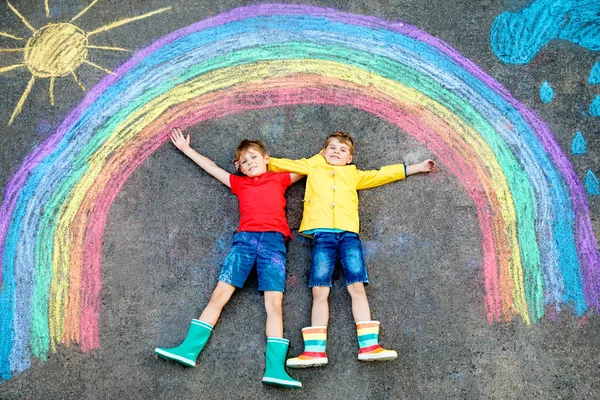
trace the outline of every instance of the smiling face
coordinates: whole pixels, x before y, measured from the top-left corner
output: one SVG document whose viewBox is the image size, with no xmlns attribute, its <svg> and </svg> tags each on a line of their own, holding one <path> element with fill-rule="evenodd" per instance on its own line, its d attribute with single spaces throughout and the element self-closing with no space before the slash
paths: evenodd
<svg viewBox="0 0 600 400">
<path fill-rule="evenodd" d="M 244 175 L 251 177 L 255 177 L 267 172 L 267 165 L 269 160 L 269 156 L 265 154 L 265 155 L 253 148 L 249 148 L 244 152 L 242 153 L 238 159 L 240 170 Z"/>
<path fill-rule="evenodd" d="M 321 154 L 323 155 L 328 163 L 335 166 L 343 166 L 348 164 L 352 161 L 353 157 L 351 153 L 351 147 L 347 144 L 341 142 L 336 138 L 330 138 L 325 148 L 323 149 Z"/>
</svg>

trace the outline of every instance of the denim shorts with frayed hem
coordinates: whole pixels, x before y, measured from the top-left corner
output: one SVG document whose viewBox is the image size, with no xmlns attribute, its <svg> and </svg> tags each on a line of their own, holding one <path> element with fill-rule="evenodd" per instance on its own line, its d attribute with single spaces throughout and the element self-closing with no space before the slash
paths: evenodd
<svg viewBox="0 0 600 400">
<path fill-rule="evenodd" d="M 234 235 L 232 248 L 223 265 L 218 280 L 241 289 L 255 264 L 257 269 L 259 291 L 273 291 L 284 292 L 286 273 L 286 249 L 284 239 L 284 235 L 278 232 L 239 232 Z"/>
<path fill-rule="evenodd" d="M 362 244 L 358 234 L 351 232 L 344 231 L 342 232 L 315 232 L 312 237 L 313 242 L 312 255 L 312 262 L 309 285 L 310 288 L 317 286 L 332 286 L 332 279 L 334 270 L 338 260 L 343 268 L 346 284 L 347 285 L 360 282 L 368 284 L 369 282 Z"/>
</svg>

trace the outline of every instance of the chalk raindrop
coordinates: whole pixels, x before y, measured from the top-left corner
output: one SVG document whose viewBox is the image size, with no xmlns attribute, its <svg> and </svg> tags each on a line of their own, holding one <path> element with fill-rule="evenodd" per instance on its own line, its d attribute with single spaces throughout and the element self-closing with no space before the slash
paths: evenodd
<svg viewBox="0 0 600 400">
<path fill-rule="evenodd" d="M 581 131 L 577 131 L 571 146 L 573 155 L 582 155 L 586 154 L 586 141 Z"/>
<path fill-rule="evenodd" d="M 590 170 L 588 170 L 585 182 L 586 188 L 589 194 L 596 195 L 600 194 L 600 191 L 599 182 L 597 178 L 594 173 Z"/>
<path fill-rule="evenodd" d="M 548 104 L 553 99 L 554 95 L 554 91 L 553 89 L 547 81 L 546 81 L 541 85 L 540 90 L 540 97 L 542 101 L 546 104 Z"/>
</svg>

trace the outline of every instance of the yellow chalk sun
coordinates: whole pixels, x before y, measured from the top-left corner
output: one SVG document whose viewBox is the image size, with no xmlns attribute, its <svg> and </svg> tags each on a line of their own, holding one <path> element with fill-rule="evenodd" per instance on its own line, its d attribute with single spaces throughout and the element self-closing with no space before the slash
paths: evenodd
<svg viewBox="0 0 600 400">
<path fill-rule="evenodd" d="M 93 63 L 87 59 L 89 49 L 96 49 L 114 51 L 130 51 L 124 48 L 91 45 L 87 42 L 90 36 L 169 10 L 171 7 L 161 9 L 142 15 L 121 20 L 111 23 L 89 32 L 84 31 L 72 23 L 90 9 L 98 0 L 94 0 L 83 10 L 68 22 L 50 23 L 37 30 L 6 0 L 7 5 L 21 20 L 32 33 L 23 48 L 8 48 L 0 49 L 0 52 L 24 52 L 22 63 L 0 68 L 0 73 L 26 67 L 32 75 L 14 110 L 7 125 L 11 125 L 20 112 L 37 78 L 49 78 L 50 104 L 54 105 L 54 79 L 71 75 L 82 91 L 86 89 L 76 76 L 75 70 L 84 63 L 110 74 L 110 70 Z M 6 32 L 0 32 L 0 36 L 7 37 L 19 41 L 24 39 Z M 45 0 L 46 17 L 50 18 L 49 0 Z"/>
</svg>

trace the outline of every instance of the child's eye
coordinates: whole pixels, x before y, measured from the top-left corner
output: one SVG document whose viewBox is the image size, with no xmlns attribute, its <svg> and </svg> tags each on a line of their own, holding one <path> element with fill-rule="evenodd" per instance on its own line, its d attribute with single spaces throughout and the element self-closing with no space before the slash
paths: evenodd
<svg viewBox="0 0 600 400">
<path fill-rule="evenodd" d="M 254 159 L 258 157 L 257 156 L 255 155 L 250 158 Z"/>
<path fill-rule="evenodd" d="M 245 160 L 241 161 L 241 164 L 246 164 L 247 162 L 248 161 Z"/>
</svg>

